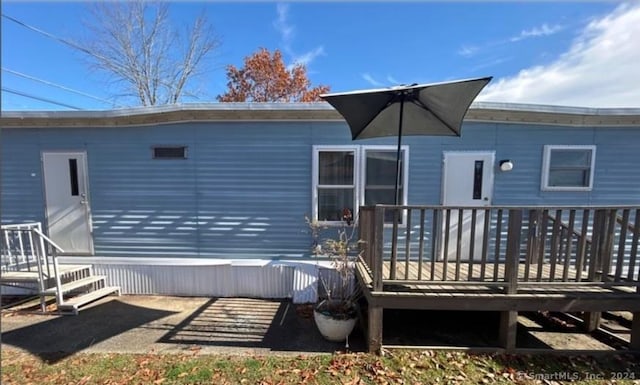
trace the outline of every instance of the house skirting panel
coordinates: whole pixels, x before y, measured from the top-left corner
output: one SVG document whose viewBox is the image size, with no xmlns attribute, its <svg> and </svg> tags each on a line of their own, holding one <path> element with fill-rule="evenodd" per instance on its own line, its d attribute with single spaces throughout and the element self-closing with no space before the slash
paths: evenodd
<svg viewBox="0 0 640 385">
<path fill-rule="evenodd" d="M 328 263 L 313 261 L 232 260 L 185 258 L 154 258 L 60 257 L 60 263 L 79 264 L 91 264 L 95 274 L 107 276 L 107 285 L 120 287 L 122 294 L 228 297 L 277 298 L 291 298 L 294 303 L 308 303 L 317 301 L 318 291 L 318 275 L 332 277 L 335 274 Z"/>
</svg>

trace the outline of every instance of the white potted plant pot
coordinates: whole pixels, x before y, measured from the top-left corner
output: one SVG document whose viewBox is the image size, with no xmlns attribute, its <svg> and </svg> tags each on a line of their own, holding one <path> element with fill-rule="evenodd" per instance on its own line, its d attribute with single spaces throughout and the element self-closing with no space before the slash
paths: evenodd
<svg viewBox="0 0 640 385">
<path fill-rule="evenodd" d="M 345 314 L 333 315 L 329 312 L 318 311 L 319 305 L 314 311 L 314 319 L 318 329 L 324 338 L 330 341 L 340 342 L 345 341 L 352 331 L 354 329 L 357 319 L 355 312 L 347 316 Z"/>
</svg>

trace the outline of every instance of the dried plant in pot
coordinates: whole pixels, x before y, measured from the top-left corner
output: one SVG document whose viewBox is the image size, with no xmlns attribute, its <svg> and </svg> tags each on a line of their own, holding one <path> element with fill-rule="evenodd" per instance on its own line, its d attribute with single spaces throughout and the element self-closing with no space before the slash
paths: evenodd
<svg viewBox="0 0 640 385">
<path fill-rule="evenodd" d="M 359 241 L 354 238 L 358 229 L 352 225 L 353 221 L 349 210 L 345 208 L 342 224 L 337 228 L 331 228 L 312 221 L 307 218 L 307 222 L 311 229 L 313 240 L 313 253 L 318 259 L 326 258 L 330 261 L 335 273 L 330 279 L 320 274 L 319 281 L 321 286 L 319 296 L 319 300 L 314 309 L 314 319 L 321 334 L 327 339 L 333 341 L 344 341 L 352 331 L 356 323 L 358 315 L 358 300 L 361 293 L 355 277 L 355 263 L 359 255 Z M 336 237 L 321 236 L 321 234 L 328 234 L 335 231 Z"/>
</svg>

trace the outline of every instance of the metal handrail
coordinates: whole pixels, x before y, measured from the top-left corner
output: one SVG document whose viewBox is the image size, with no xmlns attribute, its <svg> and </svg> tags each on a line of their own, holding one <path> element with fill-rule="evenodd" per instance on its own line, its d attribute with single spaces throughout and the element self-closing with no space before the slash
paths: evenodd
<svg viewBox="0 0 640 385">
<path fill-rule="evenodd" d="M 52 254 L 52 260 L 54 272 L 54 276 L 56 288 L 56 303 L 59 305 L 63 303 L 63 296 L 62 292 L 60 276 L 59 272 L 57 256 L 58 252 L 64 252 L 64 250 L 48 237 L 37 228 L 34 228 L 33 231 L 40 236 L 41 242 L 46 241 L 49 245 L 53 247 Z M 47 263 L 46 265 L 48 268 L 48 260 L 47 253 L 45 248 L 42 248 L 43 252 L 44 258 Z"/>
<path fill-rule="evenodd" d="M 55 281 L 56 291 L 56 303 L 60 305 L 63 301 L 57 255 L 64 250 L 46 235 L 42 232 L 42 225 L 38 222 L 29 223 L 2 225 L 0 230 L 4 232 L 8 256 L 11 262 L 12 255 L 9 237 L 9 232 L 29 232 L 28 244 L 31 255 L 25 255 L 25 245 L 23 241 L 21 233 L 18 235 L 20 246 L 20 255 L 26 259 L 28 268 L 30 268 L 29 260 L 34 257 L 37 267 L 38 281 L 41 299 L 41 308 L 44 313 L 46 304 L 44 300 L 45 284 L 45 273 L 43 270 L 43 265 L 46 270 L 47 278 L 50 279 L 52 275 L 50 265 L 53 264 L 53 276 Z M 48 255 L 48 249 L 47 245 L 51 246 L 52 258 L 50 263 Z M 40 238 L 34 239 L 33 234 Z M 19 261 L 15 260 L 19 266 Z"/>
</svg>

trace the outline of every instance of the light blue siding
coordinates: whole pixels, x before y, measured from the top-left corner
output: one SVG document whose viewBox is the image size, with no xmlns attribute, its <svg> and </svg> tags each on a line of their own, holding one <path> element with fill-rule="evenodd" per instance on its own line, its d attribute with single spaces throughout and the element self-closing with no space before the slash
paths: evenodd
<svg viewBox="0 0 640 385">
<path fill-rule="evenodd" d="M 40 153 L 47 150 L 86 150 L 88 160 L 89 186 L 96 256 L 259 258 L 300 258 L 308 256 L 311 241 L 303 216 L 311 213 L 312 145 L 379 144 L 396 145 L 395 138 L 373 139 L 352 142 L 346 124 L 338 122 L 301 122 L 235 122 L 191 123 L 122 128 L 78 128 L 4 129 L 2 133 L 2 222 L 45 221 Z M 496 151 L 496 160 L 511 159 L 515 166 L 513 171 L 505 173 L 496 168 L 493 204 L 498 205 L 640 205 L 640 129 L 584 128 L 486 123 L 465 123 L 462 137 L 413 137 L 404 139 L 402 143 L 410 146 L 409 204 L 437 204 L 441 202 L 442 159 L 444 151 Z M 543 192 L 540 188 L 543 146 L 547 144 L 584 144 L 597 146 L 593 192 Z M 153 160 L 150 152 L 153 145 L 186 145 L 188 158 L 184 160 Z"/>
<path fill-rule="evenodd" d="M 42 187 L 41 165 L 40 158 L 40 138 L 37 130 L 26 129 L 18 131 L 3 129 L 0 138 L 1 163 L 0 178 L 1 197 L 0 212 L 3 223 L 8 222 L 12 223 L 19 222 L 42 221 L 44 216 L 44 198 Z"/>
</svg>

